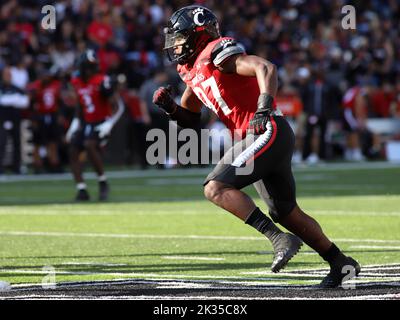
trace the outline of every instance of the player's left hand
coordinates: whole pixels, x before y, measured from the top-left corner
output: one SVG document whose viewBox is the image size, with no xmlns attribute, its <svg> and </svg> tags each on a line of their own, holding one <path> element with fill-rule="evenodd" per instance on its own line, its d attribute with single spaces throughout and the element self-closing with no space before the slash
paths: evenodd
<svg viewBox="0 0 400 320">
<path fill-rule="evenodd" d="M 96 126 L 94 130 L 97 131 L 98 131 L 98 135 L 101 139 L 109 135 L 110 135 L 111 131 L 113 127 L 113 123 L 110 121 L 107 120 L 102 123 Z"/>
<path fill-rule="evenodd" d="M 270 116 L 270 115 L 273 110 L 273 98 L 271 95 L 263 93 L 265 94 L 260 94 L 257 104 L 258 108 L 252 119 L 251 119 L 249 123 L 248 130 L 256 135 L 262 134 L 267 130 L 267 126 Z"/>
</svg>

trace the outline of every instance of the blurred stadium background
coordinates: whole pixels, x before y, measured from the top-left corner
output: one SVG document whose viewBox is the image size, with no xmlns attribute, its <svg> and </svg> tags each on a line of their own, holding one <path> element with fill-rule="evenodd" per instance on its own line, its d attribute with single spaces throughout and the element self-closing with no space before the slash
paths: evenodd
<svg viewBox="0 0 400 320">
<path fill-rule="evenodd" d="M 254 250 L 263 251 L 265 243 L 255 246 L 253 240 L 230 243 L 233 237 L 249 237 L 255 235 L 202 199 L 201 182 L 209 170 L 177 165 L 182 171 L 153 171 L 145 161 L 146 133 L 150 128 L 164 128 L 169 120 L 151 101 L 154 90 L 170 82 L 177 97 L 183 92 L 183 85 L 163 53 L 163 27 L 173 10 L 194 2 L 158 0 L 74 0 L 60 1 L 10 0 L 0 2 L 0 67 L 3 85 L 7 80 L 24 92 L 30 102 L 23 108 L 2 108 L 0 94 L 0 245 L 1 279 L 13 284 L 40 283 L 44 265 L 51 265 L 60 270 L 59 281 L 105 280 L 133 278 L 208 279 L 236 277 L 240 280 L 271 280 L 272 274 L 262 274 L 269 257 L 257 255 Z M 278 105 L 291 121 L 297 137 L 297 150 L 293 160 L 299 185 L 299 198 L 346 250 L 353 250 L 362 264 L 376 265 L 391 264 L 392 276 L 388 281 L 399 283 L 399 203 L 400 117 L 400 2 L 396 0 L 366 0 L 360 1 L 324 0 L 248 1 L 224 0 L 220 1 L 195 1 L 210 8 L 219 16 L 222 34 L 237 38 L 249 53 L 263 56 L 278 66 L 280 83 Z M 64 138 L 77 104 L 69 83 L 76 59 L 87 48 L 94 48 L 99 56 L 101 70 L 117 80 L 127 110 L 114 129 L 104 155 L 111 181 L 111 203 L 72 205 L 73 183 L 69 175 L 57 174 L 69 171 L 67 145 Z M 57 114 L 60 136 L 56 148 L 60 163 L 55 167 L 50 165 L 47 148 L 33 143 L 33 130 L 38 112 L 33 92 L 37 82 L 49 76 L 60 88 L 57 97 Z M 343 30 L 341 9 L 346 3 L 356 7 L 357 25 L 355 30 Z M 42 7 L 50 4 L 56 7 L 56 30 L 45 30 L 41 27 Z M 317 258 L 305 249 L 292 266 L 297 269 L 323 266 Z M 282 284 L 309 284 L 318 280 L 319 274 L 308 280 L 293 278 L 293 274 L 274 279 Z M 204 107 L 203 128 L 222 128 L 222 124 Z M 357 127 L 350 130 L 345 120 L 347 109 L 353 110 Z M 371 269 L 370 277 L 361 280 L 379 282 L 382 270 Z M 315 88 L 323 84 L 325 93 L 317 105 L 314 98 Z M 182 259 L 182 255 L 210 257 L 207 262 Z M 181 255 L 180 261 L 162 258 L 168 256 Z M 55 178 L 33 175 L 52 172 Z M 206 237 L 197 242 L 193 234 Z M 184 215 L 190 215 L 191 223 L 186 222 Z"/>
<path fill-rule="evenodd" d="M 343 16 L 341 9 L 346 1 L 294 1 L 198 1 L 214 10 L 220 19 L 222 34 L 235 37 L 244 45 L 248 53 L 257 54 L 270 60 L 279 67 L 280 87 L 278 101 L 279 107 L 292 121 L 297 133 L 298 149 L 294 160 L 315 163 L 319 160 L 395 160 L 399 158 L 400 80 L 400 7 L 398 1 L 352 1 L 357 13 L 357 30 L 344 30 L 341 25 Z M 61 88 L 58 96 L 57 111 L 61 136 L 57 143 L 58 153 L 65 171 L 68 161 L 68 155 L 63 137 L 69 125 L 77 102 L 71 94 L 68 81 L 75 67 L 74 61 L 85 48 L 94 48 L 98 53 L 101 71 L 125 81 L 120 85 L 126 105 L 126 113 L 115 129 L 106 153 L 106 161 L 113 164 L 146 167 L 143 153 L 146 147 L 145 135 L 148 128 L 165 126 L 167 119 L 151 102 L 152 93 L 160 85 L 171 83 L 177 96 L 183 91 L 182 83 L 162 53 L 163 41 L 162 29 L 173 10 L 192 2 L 184 1 L 78 1 L 15 1 L 1 1 L 0 68 L 11 67 L 11 82 L 26 92 L 31 99 L 28 108 L 15 112 L 15 126 L 21 126 L 20 146 L 3 137 L 0 144 L 3 150 L 0 162 L 5 168 L 9 167 L 15 172 L 33 172 L 33 158 L 32 125 L 38 112 L 32 91 L 36 82 L 47 75 L 60 82 Z M 358 137 L 349 144 L 349 134 L 343 121 L 345 108 L 357 108 Z M 56 30 L 44 30 L 41 26 L 41 7 L 53 3 L 56 9 Z M 327 90 L 319 107 L 315 106 L 312 99 L 313 87 L 318 81 L 323 82 Z M 220 128 L 220 123 L 205 108 L 203 126 Z M 38 155 L 46 165 L 46 149 L 38 145 Z M 314 128 L 312 116 L 316 114 L 320 118 L 319 133 Z M 12 157 L 14 147 L 23 160 L 18 164 L 18 156 Z M 2 121 L 2 127 L 10 129 L 10 125 Z M 45 167 L 35 170 L 41 172 L 50 169 Z M 363 155 L 353 153 L 358 147 Z M 7 133 L 1 130 L 2 137 Z M 38 159 L 37 166 L 42 166 Z"/>
</svg>

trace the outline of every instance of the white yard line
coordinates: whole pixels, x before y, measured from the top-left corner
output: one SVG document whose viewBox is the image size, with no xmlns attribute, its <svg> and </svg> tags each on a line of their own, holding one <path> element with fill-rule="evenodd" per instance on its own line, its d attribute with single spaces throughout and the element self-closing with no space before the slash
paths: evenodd
<svg viewBox="0 0 400 320">
<path fill-rule="evenodd" d="M 186 210 L 173 210 L 169 211 L 159 210 L 149 210 L 141 211 L 137 210 L 133 211 L 124 211 L 124 209 L 115 212 L 110 210 L 104 211 L 98 210 L 94 211 L 88 210 L 81 210 L 73 208 L 69 208 L 69 211 L 63 210 L 58 212 L 57 209 L 51 209 L 52 211 L 33 211 L 35 209 L 30 208 L 29 210 L 20 209 L 19 207 L 16 211 L 14 207 L 10 209 L 2 207 L 0 210 L 0 216 L 56 216 L 61 218 L 73 216 L 133 216 L 166 215 L 173 215 L 177 216 L 184 215 L 202 215 L 200 216 L 209 215 L 215 215 L 215 212 L 211 211 L 202 212 Z"/>
<path fill-rule="evenodd" d="M 170 235 L 148 234 L 120 234 L 104 233 L 58 232 L 30 231 L 0 231 L 0 236 L 39 236 L 62 237 L 85 237 L 94 238 L 98 237 L 111 238 L 133 238 L 156 239 L 178 239 L 211 240 L 218 240 L 261 241 L 265 241 L 265 237 L 239 236 L 206 235 Z M 363 239 L 358 239 L 338 238 L 333 240 L 337 242 L 364 243 L 387 243 L 400 244 L 400 240 Z"/>
<path fill-rule="evenodd" d="M 373 271 L 384 269 L 385 270 L 395 270 L 399 269 L 400 271 L 400 262 L 397 262 L 393 263 L 381 264 L 361 265 L 362 271 L 366 270 Z M 290 269 L 286 272 L 291 273 L 300 273 L 307 272 L 305 273 L 314 272 L 328 272 L 330 268 L 304 268 L 300 269 Z M 266 272 L 271 272 L 269 271 L 263 271 Z M 283 273 L 279 273 L 277 274 L 281 274 Z"/>
<path fill-rule="evenodd" d="M 151 178 L 193 176 L 206 176 L 213 168 L 211 165 L 210 168 L 179 169 L 159 170 L 152 169 L 148 170 L 127 170 L 111 171 L 107 172 L 107 177 L 120 179 L 129 178 Z M 304 167 L 294 166 L 293 168 L 295 173 L 309 173 L 316 174 L 320 172 L 345 171 L 378 169 L 383 169 L 400 168 L 400 164 L 384 162 L 366 162 L 364 163 L 336 163 L 323 164 L 310 167 Z M 72 180 L 72 176 L 69 172 L 62 174 L 27 175 L 2 175 L 0 178 L 0 183 L 24 181 L 67 181 Z M 85 174 L 85 178 L 88 180 L 92 180 L 97 179 L 96 173 L 90 172 Z"/>
<path fill-rule="evenodd" d="M 357 245 L 353 246 L 350 246 L 349 249 L 383 249 L 381 250 L 391 249 L 400 250 L 400 246 L 383 246 L 365 245 Z"/>
<path fill-rule="evenodd" d="M 198 169 L 184 169 L 162 170 L 131 170 L 111 171 L 107 172 L 108 179 L 109 178 L 125 179 L 130 178 L 152 178 L 169 177 L 202 176 L 202 175 L 206 176 L 212 169 L 206 169 L 200 168 Z M 65 173 L 63 174 L 55 174 L 33 175 L 4 175 L 0 176 L 0 182 L 8 182 L 31 181 L 68 181 L 73 179 L 71 173 Z M 89 172 L 84 175 L 86 180 L 93 180 L 97 179 L 97 175 L 93 172 Z"/>
<path fill-rule="evenodd" d="M 158 295 L 152 296 L 143 296 L 129 297 L 137 300 L 380 300 L 387 299 L 400 298 L 400 294 L 386 294 L 380 295 L 375 295 L 350 296 L 346 297 L 304 297 L 298 296 L 292 297 L 282 296 L 264 297 L 228 296 L 194 296 L 196 295 L 180 297 L 172 296 L 162 296 Z M 114 297 L 114 299 L 118 299 L 121 297 Z"/>
<path fill-rule="evenodd" d="M 236 276 L 225 276 L 203 275 L 195 275 L 173 274 L 142 273 L 130 272 L 122 273 L 124 272 L 100 272 L 78 271 L 73 271 L 55 270 L 53 273 L 61 275 L 102 275 L 120 277 L 146 277 L 158 279 L 163 278 L 166 280 L 177 279 L 197 279 L 195 278 L 204 279 L 220 279 L 243 280 L 249 280 L 249 278 L 242 277 Z M 9 273 L 28 274 L 37 274 L 48 275 L 50 271 L 34 270 L 12 269 L 0 269 L 0 273 L 4 273 L 5 274 Z M 263 280 L 268 281 L 277 279 L 265 278 L 252 278 L 255 280 Z"/>
<path fill-rule="evenodd" d="M 316 278 L 324 276 L 328 273 L 328 270 L 324 271 L 317 271 L 304 273 L 294 272 L 280 272 L 276 274 L 269 271 L 242 272 L 239 274 L 248 275 L 252 275 L 278 277 L 282 276 L 290 278 Z M 359 279 L 364 280 L 364 278 L 373 279 L 377 279 L 388 278 L 398 280 L 400 280 L 400 273 L 389 273 L 367 272 L 363 272 L 363 270 L 360 274 Z"/>
<path fill-rule="evenodd" d="M 165 259 L 174 260 L 197 260 L 214 261 L 221 261 L 225 260 L 225 258 L 209 257 L 190 256 L 162 256 L 161 258 Z"/>
<path fill-rule="evenodd" d="M 125 215 L 129 216 L 144 215 L 200 215 L 210 214 L 215 215 L 214 211 L 199 212 L 199 211 L 186 209 L 177 211 L 171 210 L 172 211 L 160 210 L 148 210 L 142 211 L 138 210 L 134 211 L 126 211 L 122 209 L 118 211 L 102 210 L 89 210 L 70 208 L 67 211 L 63 206 L 40 209 L 42 211 L 33 211 L 33 208 L 26 209 L 20 208 L 16 209 L 15 206 L 6 206 L 4 207 L 0 207 L 0 216 L 56 216 L 60 217 L 71 216 L 106 216 Z M 330 210 L 310 209 L 305 210 L 311 212 L 316 215 L 331 216 L 343 215 L 348 216 L 400 216 L 400 211 L 381 211 L 383 212 L 375 211 Z"/>
<path fill-rule="evenodd" d="M 128 264 L 107 263 L 89 262 L 63 262 L 59 264 L 62 265 L 67 265 L 78 266 L 108 266 L 112 267 L 119 266 L 127 266 Z"/>
<path fill-rule="evenodd" d="M 146 234 L 122 234 L 100 233 L 84 233 L 62 232 L 41 232 L 19 231 L 0 231 L 0 235 L 15 236 L 44 236 L 67 237 L 90 237 L 94 238 L 98 237 L 113 238 L 133 238 L 156 239 L 180 239 L 211 240 L 244 240 L 265 241 L 265 238 L 261 237 L 232 236 L 218 236 L 196 235 L 168 235 Z"/>
<path fill-rule="evenodd" d="M 386 240 L 380 239 L 360 239 L 342 238 L 335 238 L 337 239 L 333 239 L 333 241 L 341 242 L 345 242 L 368 243 L 387 243 L 400 244 L 400 240 L 396 240 L 390 239 Z"/>
<path fill-rule="evenodd" d="M 387 270 L 399 270 L 400 273 L 400 265 L 395 266 L 397 267 L 386 266 L 382 266 L 378 268 L 378 270 L 386 271 Z M 362 270 L 365 271 L 376 271 L 378 267 L 362 267 Z"/>
<path fill-rule="evenodd" d="M 224 279 L 249 280 L 249 278 L 238 277 L 234 276 L 222 276 L 200 275 L 201 276 L 193 275 L 174 274 L 170 275 L 149 273 L 123 272 L 102 272 L 80 271 L 75 271 L 55 270 L 53 274 L 60 275 L 91 275 L 102 276 L 125 277 L 143 277 L 156 278 L 174 279 L 189 279 L 193 278 L 214 279 Z M 266 271 L 260 271 L 258 272 L 241 272 L 240 274 L 245 275 L 268 276 L 261 278 L 255 278 L 267 281 L 276 280 L 287 281 L 291 278 L 306 278 L 300 281 L 307 282 L 315 282 L 324 276 L 328 272 L 322 273 L 316 273 L 312 274 L 308 273 L 299 273 L 281 272 L 277 274 Z M 395 282 L 400 281 L 400 275 L 396 274 L 365 273 L 354 281 L 356 283 L 362 283 L 366 281 L 391 281 Z M 11 273 L 14 274 L 29 274 L 48 275 L 50 271 L 36 270 L 8 269 L 0 269 L 0 273 L 5 274 Z M 289 279 L 279 279 L 282 277 L 285 277 Z M 311 280 L 306 280 L 309 278 L 314 278 Z M 271 285 L 270 283 L 266 283 L 267 285 Z"/>
<path fill-rule="evenodd" d="M 320 215 L 324 215 L 331 216 L 329 215 L 337 216 L 335 215 L 358 216 L 400 216 L 400 211 L 386 211 L 388 212 L 382 211 L 383 212 L 375 211 L 354 211 L 350 209 L 348 210 L 334 210 L 307 209 L 304 211 L 308 211 L 313 213 L 311 214 Z"/>
</svg>

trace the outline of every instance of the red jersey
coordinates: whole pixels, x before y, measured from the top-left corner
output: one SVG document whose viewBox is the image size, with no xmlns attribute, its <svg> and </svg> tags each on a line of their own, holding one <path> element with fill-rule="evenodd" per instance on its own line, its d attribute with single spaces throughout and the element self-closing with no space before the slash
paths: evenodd
<svg viewBox="0 0 400 320">
<path fill-rule="evenodd" d="M 75 77 L 70 81 L 79 97 L 79 101 L 82 107 L 83 111 L 83 115 L 85 122 L 90 123 L 101 122 L 108 118 L 112 113 L 112 106 L 107 97 L 102 95 L 101 88 L 105 83 L 110 81 L 108 76 L 101 74 L 96 74 L 90 78 L 86 83 L 79 77 Z"/>
<path fill-rule="evenodd" d="M 365 90 L 364 90 L 360 87 L 356 86 L 348 89 L 343 97 L 343 99 L 342 104 L 345 109 L 350 109 L 354 111 L 355 107 L 355 103 L 356 99 L 359 94 L 365 95 Z"/>
<path fill-rule="evenodd" d="M 43 84 L 43 81 L 37 80 L 29 85 L 29 89 L 35 91 L 35 98 L 34 96 L 35 101 L 34 108 L 39 114 L 50 114 L 54 113 L 58 111 L 58 103 L 60 96 L 61 82 L 57 80 L 52 81 L 47 84 Z"/>
<path fill-rule="evenodd" d="M 256 77 L 249 77 L 236 74 L 221 73 L 215 64 L 217 59 L 211 55 L 218 44 L 222 52 L 226 46 L 233 45 L 232 49 L 237 50 L 236 53 L 244 53 L 244 50 L 240 48 L 232 38 L 224 37 L 210 42 L 198 56 L 193 66 L 185 65 L 178 65 L 177 70 L 181 78 L 193 91 L 200 100 L 209 108 L 216 113 L 220 119 L 233 133 L 235 129 L 241 129 L 244 137 L 249 122 L 253 116 L 257 108 L 257 101 L 260 93 L 258 83 Z M 223 52 L 221 56 L 230 57 L 228 52 L 225 56 Z"/>
</svg>

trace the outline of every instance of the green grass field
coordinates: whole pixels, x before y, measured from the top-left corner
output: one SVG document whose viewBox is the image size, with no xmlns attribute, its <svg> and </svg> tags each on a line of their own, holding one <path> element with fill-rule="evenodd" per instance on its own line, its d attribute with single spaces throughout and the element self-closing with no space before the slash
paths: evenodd
<svg viewBox="0 0 400 320">
<path fill-rule="evenodd" d="M 269 269 L 272 258 L 271 246 L 265 238 L 233 216 L 203 199 L 201 183 L 209 170 L 179 170 L 160 171 L 151 170 L 138 174 L 120 173 L 118 178 L 109 178 L 112 190 L 110 202 L 104 203 L 96 202 L 97 186 L 95 180 L 88 180 L 92 201 L 86 204 L 76 204 L 71 201 L 74 195 L 74 185 L 69 179 L 29 181 L 0 180 L 0 280 L 13 284 L 30 283 L 40 283 L 49 272 L 44 266 L 54 267 L 57 282 L 105 280 L 138 278 L 145 279 L 228 279 L 234 281 L 268 281 L 287 284 L 310 284 L 319 282 L 323 275 L 291 277 L 290 270 L 327 268 L 319 256 L 305 245 L 301 251 L 289 264 L 282 274 L 270 274 Z M 343 168 L 337 167 L 299 169 L 295 171 L 298 191 L 298 204 L 319 221 L 325 231 L 346 253 L 350 254 L 363 265 L 400 264 L 400 168 Z M 265 205 L 259 200 L 253 188 L 247 188 L 248 192 L 254 197 L 261 208 L 265 210 Z"/>
</svg>

